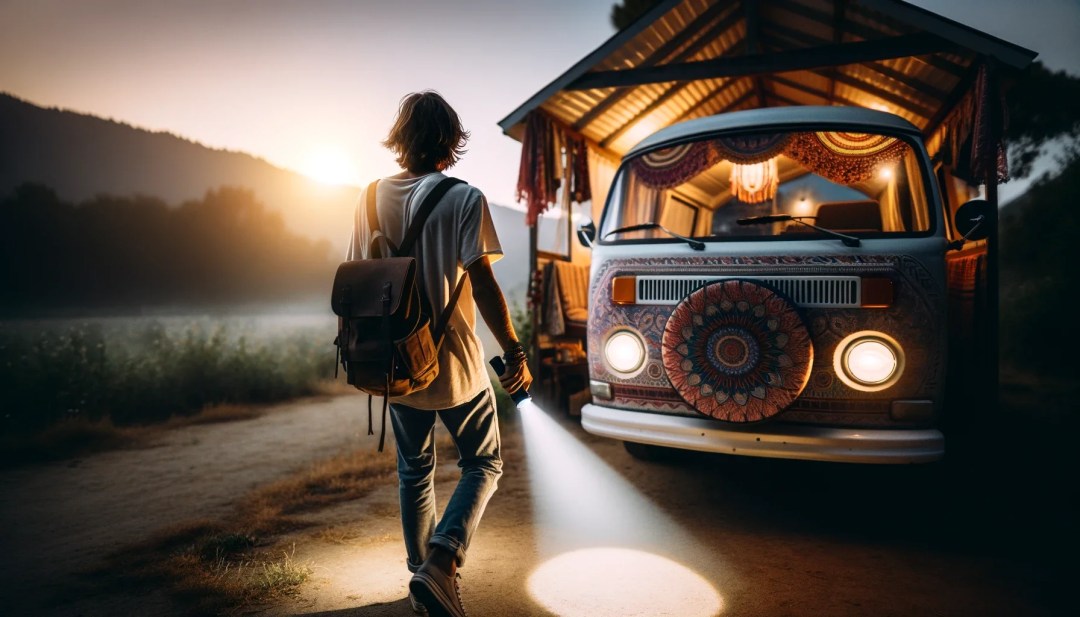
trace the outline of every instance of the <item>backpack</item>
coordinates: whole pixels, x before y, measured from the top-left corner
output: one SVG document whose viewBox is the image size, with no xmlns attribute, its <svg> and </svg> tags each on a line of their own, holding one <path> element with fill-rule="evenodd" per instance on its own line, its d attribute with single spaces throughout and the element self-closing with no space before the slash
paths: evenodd
<svg viewBox="0 0 1080 617">
<path fill-rule="evenodd" d="M 455 178 L 445 178 L 434 187 L 421 204 L 399 247 L 395 247 L 379 228 L 375 198 L 377 180 L 367 188 L 366 212 L 371 238 L 372 258 L 344 262 L 339 265 L 334 280 L 331 298 L 332 311 L 339 317 L 338 335 L 334 342 L 337 352 L 335 378 L 338 366 L 344 370 L 348 383 L 368 394 L 368 434 L 373 435 L 371 396 L 383 396 L 382 421 L 379 450 L 383 450 L 388 399 L 425 389 L 439 374 L 437 358 L 447 323 L 460 295 L 467 272 L 458 282 L 448 304 L 433 323 L 433 311 L 419 280 L 416 259 L 410 255 L 428 217 L 451 186 L 465 182 Z M 377 243 L 380 238 L 389 250 L 384 254 Z"/>
</svg>

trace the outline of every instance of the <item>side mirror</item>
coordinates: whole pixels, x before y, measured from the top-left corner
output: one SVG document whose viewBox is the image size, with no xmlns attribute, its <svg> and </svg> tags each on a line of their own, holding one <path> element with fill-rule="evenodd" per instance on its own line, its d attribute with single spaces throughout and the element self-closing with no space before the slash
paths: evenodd
<svg viewBox="0 0 1080 617">
<path fill-rule="evenodd" d="M 955 229 L 962 235 L 960 239 L 949 243 L 949 249 L 959 249 L 963 247 L 964 243 L 970 240 L 975 241 L 987 238 L 990 232 L 988 220 L 992 214 L 991 205 L 988 201 L 980 199 L 974 199 L 963 204 L 957 211 L 954 218 Z"/>
<path fill-rule="evenodd" d="M 577 231 L 577 236 L 581 245 L 587 248 L 592 248 L 596 235 L 596 229 L 595 224 L 591 221 L 580 225 Z"/>
</svg>

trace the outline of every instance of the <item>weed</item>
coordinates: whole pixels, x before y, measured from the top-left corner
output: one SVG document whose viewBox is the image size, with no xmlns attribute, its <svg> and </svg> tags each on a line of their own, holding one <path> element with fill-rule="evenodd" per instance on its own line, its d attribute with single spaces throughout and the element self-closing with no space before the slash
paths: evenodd
<svg viewBox="0 0 1080 617">
<path fill-rule="evenodd" d="M 175 416 L 190 416 L 210 406 L 273 402 L 315 393 L 320 382 L 333 378 L 334 358 L 329 324 L 290 327 L 258 332 L 247 324 L 193 320 L 165 326 L 162 322 L 72 323 L 0 322 L 0 432 L 0 436 L 28 436 L 70 419 L 97 422 L 107 420 L 119 427 L 160 422 Z"/>
</svg>

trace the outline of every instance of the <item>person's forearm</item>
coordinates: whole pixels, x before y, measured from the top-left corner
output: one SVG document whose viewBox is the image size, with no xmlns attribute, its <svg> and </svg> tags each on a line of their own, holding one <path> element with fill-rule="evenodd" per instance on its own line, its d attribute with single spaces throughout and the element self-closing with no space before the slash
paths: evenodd
<svg viewBox="0 0 1080 617">
<path fill-rule="evenodd" d="M 489 264 L 486 258 L 482 258 L 472 265 L 469 269 L 473 291 L 473 296 L 480 314 L 503 351 L 508 350 L 518 345 L 518 340 L 506 302 Z"/>
</svg>

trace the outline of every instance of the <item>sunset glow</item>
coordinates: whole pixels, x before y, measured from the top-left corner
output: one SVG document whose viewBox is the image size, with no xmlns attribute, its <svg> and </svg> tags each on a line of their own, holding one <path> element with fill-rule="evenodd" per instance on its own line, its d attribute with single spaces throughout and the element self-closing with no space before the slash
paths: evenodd
<svg viewBox="0 0 1080 617">
<path fill-rule="evenodd" d="M 347 152 L 340 147 L 322 146 L 310 150 L 304 157 L 304 161 L 301 172 L 305 175 L 321 183 L 335 185 L 358 184 L 356 166 Z"/>
</svg>

